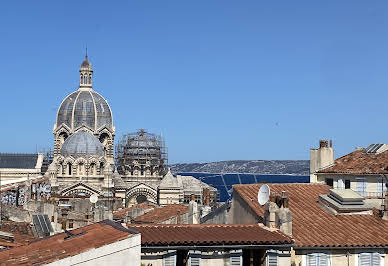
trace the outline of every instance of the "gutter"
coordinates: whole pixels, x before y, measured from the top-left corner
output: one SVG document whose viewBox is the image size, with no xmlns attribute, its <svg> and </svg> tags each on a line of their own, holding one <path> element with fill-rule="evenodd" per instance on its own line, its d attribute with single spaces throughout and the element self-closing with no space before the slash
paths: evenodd
<svg viewBox="0 0 388 266">
<path fill-rule="evenodd" d="M 356 249 L 384 249 L 388 248 L 388 245 L 383 245 L 385 246 L 360 246 L 334 247 L 329 247 L 331 246 L 326 247 L 322 247 L 306 246 L 293 246 L 293 249 L 296 250 L 310 250 L 314 249 L 319 250 L 333 250 L 331 249 L 337 250 Z"/>
<path fill-rule="evenodd" d="M 254 248 L 258 249 L 265 248 L 289 248 L 293 247 L 293 244 L 273 245 L 257 245 L 253 244 L 243 245 L 230 245 L 226 244 L 218 245 L 179 245 L 181 246 L 173 245 L 154 246 L 150 246 L 144 245 L 142 243 L 141 248 L 144 249 L 159 249 L 163 250 L 170 249 L 199 249 L 204 248 L 208 249 L 221 248 L 225 249 L 226 248 Z"/>
</svg>

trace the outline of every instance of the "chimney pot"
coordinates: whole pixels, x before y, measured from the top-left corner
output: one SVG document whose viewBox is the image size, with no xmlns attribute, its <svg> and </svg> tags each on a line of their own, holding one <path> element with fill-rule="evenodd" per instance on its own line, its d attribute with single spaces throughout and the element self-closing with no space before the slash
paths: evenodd
<svg viewBox="0 0 388 266">
<path fill-rule="evenodd" d="M 328 146 L 328 141 L 326 140 L 320 140 L 319 142 L 320 148 L 327 148 Z"/>
</svg>

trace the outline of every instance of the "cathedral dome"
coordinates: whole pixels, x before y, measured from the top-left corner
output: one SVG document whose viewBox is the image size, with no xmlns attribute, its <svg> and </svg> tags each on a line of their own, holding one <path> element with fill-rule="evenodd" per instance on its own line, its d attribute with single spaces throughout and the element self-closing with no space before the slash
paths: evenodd
<svg viewBox="0 0 388 266">
<path fill-rule="evenodd" d="M 77 90 L 66 97 L 63 101 L 58 110 L 56 128 L 63 124 L 70 128 L 72 131 L 82 126 L 86 126 L 90 129 L 96 132 L 99 129 L 105 126 L 111 130 L 113 126 L 112 119 L 113 121 L 111 110 L 109 105 L 103 97 L 93 90 Z"/>
<path fill-rule="evenodd" d="M 62 156 L 84 157 L 95 156 L 101 157 L 99 156 L 104 156 L 104 152 L 101 144 L 99 140 L 94 136 L 90 133 L 84 130 L 81 130 L 69 136 L 65 141 L 62 146 L 61 151 Z"/>
</svg>

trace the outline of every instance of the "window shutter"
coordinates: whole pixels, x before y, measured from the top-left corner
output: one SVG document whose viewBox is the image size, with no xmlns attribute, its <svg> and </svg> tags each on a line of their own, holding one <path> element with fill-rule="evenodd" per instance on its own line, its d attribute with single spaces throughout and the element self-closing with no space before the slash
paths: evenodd
<svg viewBox="0 0 388 266">
<path fill-rule="evenodd" d="M 239 250 L 232 250 L 229 252 L 230 256 L 230 265 L 233 266 L 242 266 L 242 251 L 241 249 Z"/>
<path fill-rule="evenodd" d="M 169 250 L 168 253 L 163 256 L 163 266 L 176 266 L 176 251 L 174 250 Z"/>
<path fill-rule="evenodd" d="M 267 253 L 267 266 L 278 266 L 278 254 L 276 253 L 269 252 L 271 253 Z"/>
<path fill-rule="evenodd" d="M 317 266 L 317 259 L 318 259 L 316 254 L 308 254 L 307 257 L 307 266 Z"/>
<path fill-rule="evenodd" d="M 372 261 L 371 265 L 374 266 L 380 266 L 380 260 L 381 262 L 380 255 L 379 253 L 372 253 Z"/>
<path fill-rule="evenodd" d="M 324 253 L 320 253 L 322 254 L 319 254 L 319 261 L 318 265 L 321 266 L 328 266 L 328 255 Z"/>
<path fill-rule="evenodd" d="M 369 253 L 360 253 L 359 256 L 359 266 L 370 266 L 371 264 L 371 254 Z"/>
<path fill-rule="evenodd" d="M 199 251 L 189 251 L 189 266 L 200 266 L 201 264 L 201 252 Z"/>
</svg>

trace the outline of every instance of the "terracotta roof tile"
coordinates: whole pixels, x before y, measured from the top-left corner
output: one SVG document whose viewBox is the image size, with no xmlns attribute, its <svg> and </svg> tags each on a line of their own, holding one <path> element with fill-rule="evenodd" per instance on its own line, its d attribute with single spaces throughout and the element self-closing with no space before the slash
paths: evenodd
<svg viewBox="0 0 388 266">
<path fill-rule="evenodd" d="M 113 213 L 113 217 L 116 219 L 122 219 L 126 217 L 127 212 L 128 212 L 136 208 L 147 209 L 151 209 L 155 208 L 155 206 L 150 204 L 146 202 L 142 202 L 144 203 L 137 204 L 132 206 L 128 208 L 125 208 L 121 210 L 116 211 Z"/>
<path fill-rule="evenodd" d="M 31 265 L 38 265 L 52 262 L 71 256 L 79 254 L 93 248 L 97 248 L 117 241 L 126 239 L 136 231 L 126 229 L 120 225 L 108 220 L 104 221 L 70 231 L 74 234 L 78 234 L 85 230 L 85 234 L 76 236 L 65 240 L 67 233 L 61 233 L 45 238 L 24 246 L 14 248 L 0 252 L 0 259 L 1 265 L 18 265 L 22 264 Z"/>
<path fill-rule="evenodd" d="M 261 245 L 278 245 L 291 244 L 292 242 L 291 238 L 278 231 L 271 231 L 264 228 L 257 224 L 252 225 L 244 224 L 195 224 L 181 224 L 177 225 L 167 224 L 149 225 L 143 224 L 141 225 L 131 224 L 127 226 L 140 232 L 141 236 L 142 246 L 180 245 L 204 245 L 231 244 L 250 245 L 250 244 Z"/>
<path fill-rule="evenodd" d="M 388 174 L 388 151 L 383 152 L 378 154 L 365 154 L 363 148 L 362 150 L 358 150 L 341 157 L 335 160 L 333 165 L 317 172 L 319 173 L 338 173 L 361 174 Z"/>
<path fill-rule="evenodd" d="M 373 215 L 335 215 L 325 210 L 318 202 L 318 196 L 329 192 L 330 187 L 322 184 L 302 184 L 269 184 L 271 192 L 280 193 L 285 190 L 290 200 L 290 209 L 292 213 L 293 236 L 296 246 L 343 247 L 376 246 L 388 246 L 388 221 L 385 221 Z M 258 216 L 263 217 L 264 209 L 257 201 L 257 194 L 261 184 L 252 184 L 250 185 L 233 185 L 234 193 L 238 193 L 241 197 Z"/>
<path fill-rule="evenodd" d="M 164 207 L 156 208 L 155 209 L 135 218 L 133 223 L 159 223 L 165 221 L 174 217 L 178 215 L 178 211 L 181 215 L 188 212 L 188 206 L 183 205 L 179 204 L 172 204 Z"/>
</svg>

